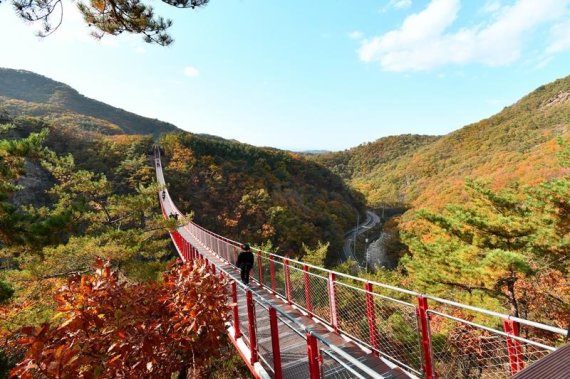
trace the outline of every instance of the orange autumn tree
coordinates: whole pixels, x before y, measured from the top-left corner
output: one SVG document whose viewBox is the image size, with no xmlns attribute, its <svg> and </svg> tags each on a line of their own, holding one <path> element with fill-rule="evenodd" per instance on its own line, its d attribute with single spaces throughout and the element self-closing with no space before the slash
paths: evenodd
<svg viewBox="0 0 570 379">
<path fill-rule="evenodd" d="M 226 301 L 226 281 L 208 272 L 205 267 L 188 263 L 175 265 L 165 275 L 162 283 L 154 282 L 130 285 L 120 279 L 117 272 L 111 270 L 110 265 L 100 260 L 95 264 L 95 274 L 71 277 L 55 296 L 58 306 L 59 325 L 43 325 L 37 328 L 27 327 L 22 330 L 23 337 L 20 342 L 28 348 L 24 358 L 11 372 L 12 377 L 31 378 L 41 374 L 50 378 L 127 378 L 168 377 L 176 373 L 193 376 L 199 375 L 200 366 L 213 356 L 218 356 L 230 307 Z"/>
</svg>

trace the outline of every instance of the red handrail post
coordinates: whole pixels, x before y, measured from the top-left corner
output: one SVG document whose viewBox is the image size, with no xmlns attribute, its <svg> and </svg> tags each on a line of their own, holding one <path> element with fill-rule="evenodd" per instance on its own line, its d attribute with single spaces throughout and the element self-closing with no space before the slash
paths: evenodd
<svg viewBox="0 0 570 379">
<path fill-rule="evenodd" d="M 184 255 L 187 262 L 190 258 L 189 249 L 190 245 L 189 242 L 184 239 Z"/>
<path fill-rule="evenodd" d="M 239 322 L 239 311 L 238 307 L 237 290 L 237 285 L 235 281 L 232 281 L 231 286 L 232 296 L 232 300 L 234 304 L 233 310 L 234 332 L 234 339 L 236 340 L 241 337 L 241 334 Z"/>
<path fill-rule="evenodd" d="M 330 308 L 330 313 L 331 323 L 335 332 L 338 332 L 338 322 L 336 302 L 336 293 L 335 286 L 336 276 L 334 272 L 329 272 L 328 285 L 329 302 Z"/>
<path fill-rule="evenodd" d="M 309 317 L 313 318 L 313 313 L 311 295 L 310 279 L 309 272 L 309 266 L 305 264 L 304 266 L 303 264 L 304 280 L 305 293 L 306 303 L 306 308 L 308 312 Z"/>
<path fill-rule="evenodd" d="M 520 342 L 516 339 L 506 337 L 509 360 L 512 375 L 516 374 L 524 368 L 524 362 L 522 356 L 522 351 Z M 517 337 L 519 336 L 519 331 L 518 324 L 512 320 L 503 320 L 504 331 L 509 335 Z"/>
<path fill-rule="evenodd" d="M 423 355 L 423 368 L 424 374 L 426 379 L 430 379 L 435 378 L 432 359 L 431 336 L 430 338 L 428 307 L 427 299 L 421 295 L 417 297 L 418 303 L 417 311 L 417 315 L 419 322 Z"/>
<path fill-rule="evenodd" d="M 275 308 L 269 306 L 269 316 L 271 337 L 274 372 L 274 379 L 283 379 L 282 370 L 281 359 L 279 339 L 279 333 L 277 321 L 277 316 Z"/>
<path fill-rule="evenodd" d="M 366 293 L 366 306 L 368 322 L 369 330 L 369 335 L 370 343 L 373 348 L 373 354 L 378 357 L 379 353 L 379 345 L 375 313 L 375 306 L 373 294 L 373 285 L 369 282 L 365 282 L 364 286 Z"/>
<path fill-rule="evenodd" d="M 255 364 L 258 360 L 257 351 L 257 345 L 255 325 L 255 312 L 251 290 L 247 290 L 246 294 L 246 298 L 248 315 L 248 322 L 249 338 L 251 354 L 251 364 Z"/>
<path fill-rule="evenodd" d="M 289 260 L 286 258 L 284 258 L 284 265 L 285 285 L 285 293 L 288 304 L 292 304 L 291 287 L 290 273 L 289 266 Z"/>
<path fill-rule="evenodd" d="M 270 266 L 271 286 L 271 288 L 274 294 L 276 293 L 276 287 L 275 268 L 275 264 L 273 255 L 271 255 L 269 256 Z"/>
<path fill-rule="evenodd" d="M 309 367 L 310 379 L 320 379 L 319 354 L 318 346 L 316 337 L 310 333 L 306 333 L 307 343 L 307 348 Z"/>
<path fill-rule="evenodd" d="M 257 255 L 259 277 L 259 281 L 260 285 L 263 285 L 263 272 L 262 261 L 261 252 L 259 251 L 258 250 Z"/>
<path fill-rule="evenodd" d="M 175 231 L 173 231 L 171 235 L 172 237 L 173 242 L 175 246 L 176 251 L 178 254 L 178 249 L 177 232 Z"/>
</svg>

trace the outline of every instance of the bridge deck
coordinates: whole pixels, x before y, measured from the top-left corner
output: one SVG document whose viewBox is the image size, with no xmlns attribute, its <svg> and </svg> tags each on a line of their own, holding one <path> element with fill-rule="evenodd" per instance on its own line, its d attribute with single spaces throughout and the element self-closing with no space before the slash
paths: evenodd
<svg viewBox="0 0 570 379">
<path fill-rule="evenodd" d="M 316 321 L 289 304 L 280 297 L 273 294 L 253 280 L 249 283 L 251 290 L 275 307 L 279 308 L 293 318 L 307 327 L 325 337 L 328 342 L 338 347 L 381 375 L 386 378 L 410 378 L 397 368 L 391 368 L 381 359 L 364 350 L 354 343 L 337 334 L 321 323 Z M 290 321 L 281 319 L 286 328 L 280 328 L 281 358 L 284 378 L 301 378 L 306 376 L 308 372 L 307 345 L 305 338 L 298 334 L 298 330 Z M 200 254 L 230 275 L 235 282 L 240 280 L 239 271 L 232 265 L 224 261 L 214 253 L 201 245 L 200 241 L 190 234 L 184 226 L 177 230 L 183 237 L 199 250 Z M 269 318 L 268 313 L 258 306 L 256 310 L 256 326 L 258 349 L 267 354 L 271 354 L 272 349 L 269 328 Z M 353 377 L 343 369 L 343 367 L 331 358 L 325 357 L 322 364 L 323 376 L 329 378 L 348 378 Z M 238 296 L 238 304 L 239 314 L 245 316 L 240 318 L 241 329 L 246 335 L 248 326 L 246 317 L 247 311 L 245 296 Z"/>
<path fill-rule="evenodd" d="M 249 287 L 257 298 L 262 298 L 266 303 L 280 310 L 299 323 L 322 336 L 329 345 L 334 345 L 377 373 L 377 377 L 390 379 L 401 378 L 410 378 L 408 374 L 393 365 L 388 365 L 386 361 L 373 355 L 371 352 L 333 331 L 327 326 L 306 315 L 306 314 L 252 280 Z M 286 318 L 279 317 L 279 339 L 283 378 L 304 378 L 309 376 L 309 366 L 306 341 L 303 330 L 299 330 L 299 326 Z M 256 328 L 257 350 L 263 359 L 260 360 L 269 376 L 273 377 L 272 360 L 272 346 L 268 312 L 257 302 L 255 311 L 256 317 Z M 188 227 L 184 226 L 177 229 L 181 236 L 199 251 L 202 256 L 228 274 L 232 280 L 240 281 L 240 276 L 237 268 L 224 260 L 212 251 L 203 245 L 201 241 L 191 234 Z M 321 351 L 321 376 L 327 378 L 351 378 L 356 376 L 332 358 L 336 355 L 324 344 L 319 342 L 319 347 Z M 246 296 L 243 290 L 238 296 L 239 324 L 243 337 L 247 343 L 241 345 L 235 344 L 240 349 L 249 349 Z M 161 200 L 166 214 L 179 212 L 166 191 L 165 198 Z M 352 364 L 344 363 L 363 377 L 371 377 Z M 165 184 L 161 169 L 157 169 L 157 176 L 160 184 Z M 242 351 L 244 356 L 252 356 L 250 351 Z"/>
</svg>

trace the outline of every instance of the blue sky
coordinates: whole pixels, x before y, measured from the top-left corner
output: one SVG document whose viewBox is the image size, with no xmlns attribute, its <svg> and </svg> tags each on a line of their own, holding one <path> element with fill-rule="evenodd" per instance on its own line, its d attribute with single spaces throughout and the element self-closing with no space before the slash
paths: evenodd
<svg viewBox="0 0 570 379">
<path fill-rule="evenodd" d="M 30 70 L 69 84 L 85 95 L 142 115 L 171 122 L 188 131 L 217 135 L 256 145 L 292 149 L 316 149 L 341 150 L 385 136 L 408 133 L 423 134 L 444 134 L 494 114 L 540 85 L 570 74 L 570 0 L 388 0 L 328 1 L 212 0 L 207 7 L 197 10 L 179 10 L 154 2 L 157 12 L 173 19 L 174 44 L 167 48 L 149 45 L 136 36 L 106 37 L 100 42 L 93 40 L 70 2 L 65 3 L 64 25 L 46 40 L 35 37 L 33 28 L 17 18 L 8 2 L 0 3 L 1 47 L 0 66 Z"/>
</svg>

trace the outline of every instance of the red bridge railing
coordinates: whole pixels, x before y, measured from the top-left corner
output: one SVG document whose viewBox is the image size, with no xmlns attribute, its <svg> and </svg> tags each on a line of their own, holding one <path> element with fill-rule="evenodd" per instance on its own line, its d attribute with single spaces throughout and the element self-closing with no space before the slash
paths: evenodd
<svg viewBox="0 0 570 379">
<path fill-rule="evenodd" d="M 257 257 L 253 277 L 261 286 L 309 315 L 369 349 L 375 354 L 414 375 L 426 378 L 507 378 L 555 350 L 564 343 L 567 330 L 479 308 L 336 272 L 291 259 L 269 252 L 253 249 Z M 256 304 L 267 311 L 273 339 L 279 322 L 291 323 L 284 314 L 278 322 L 274 309 L 251 297 L 249 289 L 240 288 L 233 283 L 231 294 L 235 302 L 239 296 L 246 296 L 248 304 L 246 315 L 234 310 L 234 334 L 245 338 L 252 352 L 250 364 L 262 359 L 276 377 L 280 377 L 281 368 L 278 337 L 273 341 L 273 352 L 258 352 L 256 345 L 255 321 L 249 303 Z M 205 248 L 227 262 L 235 266 L 241 243 L 214 233 L 190 221 L 183 227 Z M 308 332 L 306 338 L 310 378 L 316 377 L 323 364 L 317 359 L 325 349 L 328 355 L 333 347 L 325 347 L 322 341 Z M 195 258 L 196 250 L 176 232 L 172 232 L 172 238 L 184 259 Z M 298 333 L 303 335 L 302 327 L 296 326 Z"/>
</svg>

